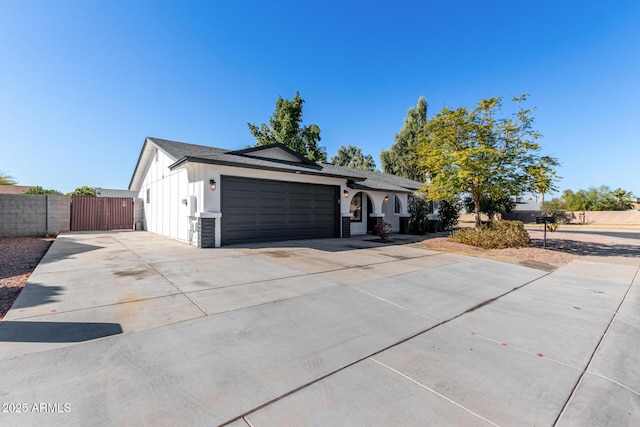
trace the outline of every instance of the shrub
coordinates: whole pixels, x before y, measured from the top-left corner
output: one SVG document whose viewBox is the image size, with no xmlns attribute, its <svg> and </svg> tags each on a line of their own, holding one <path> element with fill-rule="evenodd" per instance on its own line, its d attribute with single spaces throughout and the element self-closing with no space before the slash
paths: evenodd
<svg viewBox="0 0 640 427">
<path fill-rule="evenodd" d="M 456 201 L 452 202 L 446 200 L 442 200 L 439 204 L 438 213 L 442 226 L 446 230 L 451 230 L 458 225 L 459 215 L 461 208 L 460 204 Z"/>
<path fill-rule="evenodd" d="M 375 225 L 374 230 L 375 234 L 379 236 L 381 240 L 388 240 L 391 230 L 391 225 L 383 220 L 381 222 Z"/>
<path fill-rule="evenodd" d="M 501 249 L 511 247 L 521 247 L 530 245 L 530 237 L 521 221 L 495 221 L 489 224 L 485 224 L 479 229 L 474 229 L 468 228 L 455 231 L 450 237 L 451 240 L 461 243 L 484 248 L 485 249 Z"/>
<path fill-rule="evenodd" d="M 423 194 L 410 194 L 408 201 L 408 211 L 410 215 L 409 228 L 411 233 L 422 235 L 428 232 L 428 220 L 427 216 L 433 211 L 432 203 L 426 200 Z"/>
</svg>

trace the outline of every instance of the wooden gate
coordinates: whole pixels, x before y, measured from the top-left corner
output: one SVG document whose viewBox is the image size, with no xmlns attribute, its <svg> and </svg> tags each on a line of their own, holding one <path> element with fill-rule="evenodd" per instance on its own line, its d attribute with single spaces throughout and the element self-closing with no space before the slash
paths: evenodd
<svg viewBox="0 0 640 427">
<path fill-rule="evenodd" d="M 134 213 L 133 198 L 121 198 L 78 196 L 73 196 L 71 206 L 71 231 L 88 231 L 101 230 L 132 229 L 134 226 Z"/>
</svg>

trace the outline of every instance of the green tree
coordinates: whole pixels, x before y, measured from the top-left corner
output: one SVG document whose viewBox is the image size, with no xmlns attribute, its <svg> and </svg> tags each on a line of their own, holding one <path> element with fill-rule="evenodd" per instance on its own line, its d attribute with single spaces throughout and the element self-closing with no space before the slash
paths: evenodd
<svg viewBox="0 0 640 427">
<path fill-rule="evenodd" d="M 96 196 L 94 188 L 86 186 L 82 186 L 84 187 L 79 187 L 77 188 L 72 192 L 65 194 L 68 196 L 87 196 L 94 197 Z"/>
<path fill-rule="evenodd" d="M 428 103 L 424 97 L 420 97 L 415 108 L 410 108 L 407 113 L 402 129 L 395 136 L 395 141 L 389 150 L 382 151 L 380 155 L 381 165 L 383 172 L 392 174 L 421 182 L 424 181 L 425 176 L 417 160 L 417 148 L 421 138 L 424 134 L 424 127 L 427 122 L 427 115 Z"/>
<path fill-rule="evenodd" d="M 297 90 L 295 96 L 290 100 L 279 97 L 275 105 L 275 112 L 270 118 L 269 126 L 262 122 L 259 128 L 256 124 L 247 123 L 250 131 L 257 141 L 256 146 L 260 146 L 275 143 L 281 143 L 296 152 L 314 161 L 326 162 L 327 159 L 326 150 L 318 145 L 321 139 L 320 134 L 320 129 L 315 123 L 308 126 L 301 126 L 302 122 L 302 110 L 304 101 L 300 96 Z"/>
<path fill-rule="evenodd" d="M 532 189 L 541 195 L 541 203 L 545 203 L 545 194 L 556 192 L 558 189 L 556 185 L 559 178 L 556 174 L 555 168 L 560 165 L 556 158 L 547 156 L 543 156 L 538 158 L 536 162 L 531 166 L 527 170 L 531 180 L 531 185 Z"/>
<path fill-rule="evenodd" d="M 411 233 L 422 235 L 428 231 L 429 226 L 428 217 L 433 211 L 433 203 L 427 200 L 424 194 L 410 194 L 408 198 L 408 213 L 410 214 L 409 227 Z"/>
<path fill-rule="evenodd" d="M 11 176 L 1 171 L 0 172 L 0 185 L 13 185 L 17 184 L 17 181 Z"/>
<path fill-rule="evenodd" d="M 363 155 L 360 148 L 350 145 L 348 146 L 341 146 L 335 156 L 331 158 L 331 163 L 341 166 L 363 170 L 372 171 L 376 169 L 375 161 L 371 155 Z"/>
<path fill-rule="evenodd" d="M 532 191 L 532 179 L 529 172 L 531 167 L 540 162 L 538 152 L 542 149 L 536 141 L 542 136 L 533 129 L 534 120 L 531 110 L 521 107 L 528 95 L 512 99 L 518 106 L 518 111 L 509 117 L 500 117 L 502 98 L 483 99 L 474 109 L 460 108 L 453 110 L 445 107 L 441 112 L 427 120 L 418 149 L 418 162 L 427 174 L 427 181 L 424 189 L 431 200 L 448 200 L 455 196 L 468 194 L 473 198 L 476 217 L 476 228 L 480 228 L 481 198 L 486 197 L 492 200 Z"/>
<path fill-rule="evenodd" d="M 459 214 L 462 207 L 459 202 L 455 201 L 449 201 L 443 200 L 439 202 L 438 209 L 438 215 L 442 224 L 444 230 L 451 230 L 458 225 L 459 219 Z"/>
<path fill-rule="evenodd" d="M 36 195 L 46 195 L 48 194 L 61 195 L 63 194 L 59 191 L 51 189 L 44 189 L 40 186 L 35 186 L 26 191 L 25 191 L 21 194 Z"/>
<path fill-rule="evenodd" d="M 480 198 L 480 212 L 486 214 L 490 221 L 494 220 L 497 214 L 503 215 L 512 211 L 516 208 L 516 203 L 513 198 L 505 194 L 501 195 L 493 194 L 483 194 Z M 475 212 L 475 201 L 473 197 L 468 196 L 463 199 L 463 205 L 468 212 L 472 211 Z"/>
<path fill-rule="evenodd" d="M 604 185 L 597 188 L 591 187 L 587 190 L 581 189 L 574 193 L 572 190 L 564 190 L 562 198 L 565 203 L 568 210 L 573 211 L 606 211 L 625 210 L 632 207 L 632 193 L 619 188 L 613 191 L 607 186 Z"/>
<path fill-rule="evenodd" d="M 562 196 L 562 200 L 569 211 L 583 211 L 590 210 L 590 203 L 587 196 L 587 192 L 584 190 L 580 190 L 574 193 L 572 190 L 568 189 L 563 192 Z"/>
<path fill-rule="evenodd" d="M 552 216 L 556 217 L 556 220 L 560 222 L 566 222 L 568 219 L 566 215 L 566 205 L 562 199 L 558 198 L 553 198 L 552 200 L 548 201 L 542 203 L 540 209 L 544 216 Z M 555 231 L 556 227 L 547 223 L 547 228 L 551 231 Z"/>
<path fill-rule="evenodd" d="M 627 210 L 633 208 L 634 197 L 632 192 L 619 188 L 612 192 L 613 197 L 615 198 L 618 210 Z"/>
</svg>

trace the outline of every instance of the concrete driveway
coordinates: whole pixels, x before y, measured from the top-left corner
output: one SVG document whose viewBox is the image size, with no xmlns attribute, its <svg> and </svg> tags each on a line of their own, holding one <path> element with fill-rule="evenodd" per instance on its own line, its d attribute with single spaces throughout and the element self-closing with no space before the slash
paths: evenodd
<svg viewBox="0 0 640 427">
<path fill-rule="evenodd" d="M 235 426 L 418 425 L 636 425 L 640 419 L 640 259 L 609 257 L 576 261 L 551 273 L 519 265 L 426 250 L 418 244 L 384 245 L 357 239 L 327 239 L 202 250 L 144 232 L 70 233 L 58 237 L 0 326 L 0 370 L 2 377 L 0 419 L 1 425 L 231 425 Z"/>
</svg>

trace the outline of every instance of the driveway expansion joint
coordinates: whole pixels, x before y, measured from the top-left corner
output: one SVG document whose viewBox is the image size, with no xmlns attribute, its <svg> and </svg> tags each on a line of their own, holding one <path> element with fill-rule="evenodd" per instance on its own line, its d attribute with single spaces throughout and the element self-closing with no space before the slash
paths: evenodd
<svg viewBox="0 0 640 427">
<path fill-rule="evenodd" d="M 617 307 L 605 330 L 602 334 L 589 359 L 585 367 L 583 368 L 579 378 L 555 420 L 552 426 L 556 426 L 566 411 L 570 403 L 577 391 L 579 386 L 583 381 L 591 366 L 596 355 L 602 344 L 604 339 L 611 328 L 634 283 L 640 272 L 640 266 L 639 266 L 630 282 L 624 295 Z M 610 380 L 610 379 L 600 375 L 595 375 L 604 379 L 609 380 L 637 394 L 637 392 L 615 381 Z"/>
</svg>

